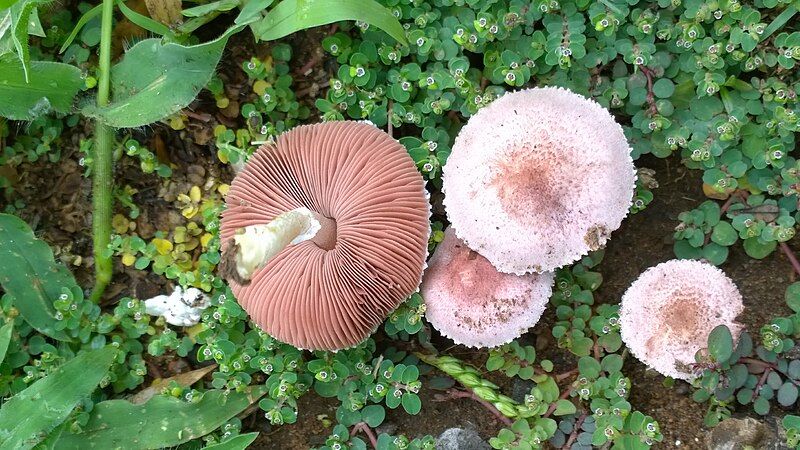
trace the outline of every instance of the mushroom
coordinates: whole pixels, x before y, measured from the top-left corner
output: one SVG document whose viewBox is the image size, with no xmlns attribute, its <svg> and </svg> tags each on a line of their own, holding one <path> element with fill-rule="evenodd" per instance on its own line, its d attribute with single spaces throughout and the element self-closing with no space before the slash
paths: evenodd
<svg viewBox="0 0 800 450">
<path fill-rule="evenodd" d="M 648 269 L 631 285 L 622 297 L 620 313 L 621 336 L 633 355 L 650 367 L 666 376 L 687 380 L 696 377 L 690 365 L 694 363 L 697 351 L 706 347 L 709 334 L 717 325 L 727 325 L 736 340 L 743 326 L 734 319 L 743 311 L 742 298 L 735 284 L 717 267 L 697 260 L 670 260 Z"/>
<path fill-rule="evenodd" d="M 355 346 L 369 336 L 376 328 L 405 298 L 418 289 L 425 263 L 429 231 L 429 207 L 424 182 L 413 161 L 400 143 L 371 124 L 353 122 L 331 122 L 298 127 L 280 136 L 275 144 L 266 144 L 258 149 L 232 183 L 221 222 L 223 257 L 220 272 L 230 283 L 233 293 L 255 323 L 277 339 L 305 349 L 335 350 Z"/>
<path fill-rule="evenodd" d="M 485 257 L 501 272 L 518 274 L 550 271 L 570 263 L 603 246 L 612 231 L 618 228 L 632 203 L 636 173 L 623 131 L 607 110 L 595 102 L 563 88 L 547 87 L 508 93 L 477 112 L 459 132 L 443 172 L 444 206 L 457 235 L 471 248 Z"/>
<path fill-rule="evenodd" d="M 420 290 L 426 305 L 426 318 L 437 330 L 457 343 L 473 347 L 493 347 L 505 344 L 520 336 L 537 323 L 546 307 L 551 293 L 554 278 L 553 273 L 517 275 L 498 272 L 487 259 L 473 251 L 457 238 L 452 227 L 445 231 L 443 240 L 430 260 Z"/>
</svg>

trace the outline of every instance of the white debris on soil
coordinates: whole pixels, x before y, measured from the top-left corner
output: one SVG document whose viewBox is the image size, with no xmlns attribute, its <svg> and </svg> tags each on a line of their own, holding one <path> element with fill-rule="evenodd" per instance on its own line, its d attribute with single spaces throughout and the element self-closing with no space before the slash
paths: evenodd
<svg viewBox="0 0 800 450">
<path fill-rule="evenodd" d="M 151 315 L 164 317 L 167 323 L 178 326 L 189 326 L 197 324 L 201 317 L 201 312 L 210 305 L 210 300 L 206 294 L 196 288 L 190 288 L 184 291 L 180 286 L 176 286 L 175 289 L 171 295 L 159 295 L 149 299 L 145 300 L 146 312 Z"/>
</svg>

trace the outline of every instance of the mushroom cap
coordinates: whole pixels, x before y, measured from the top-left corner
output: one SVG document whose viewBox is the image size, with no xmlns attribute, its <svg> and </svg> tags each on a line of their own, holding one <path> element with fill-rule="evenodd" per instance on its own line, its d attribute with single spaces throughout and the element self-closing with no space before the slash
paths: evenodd
<svg viewBox="0 0 800 450">
<path fill-rule="evenodd" d="M 635 185 L 635 169 L 623 131 L 607 110 L 595 102 L 563 88 L 545 87 L 507 93 L 476 113 L 460 131 L 443 171 L 444 206 L 458 236 L 471 248 L 486 257 L 499 271 L 518 274 L 550 271 L 579 259 L 584 255 L 603 246 L 612 231 L 618 228 L 632 203 Z"/>
<path fill-rule="evenodd" d="M 437 330 L 457 343 L 473 347 L 496 347 L 516 339 L 537 323 L 546 307 L 551 293 L 554 277 L 553 273 L 517 275 L 498 272 L 487 259 L 472 250 L 456 237 L 452 226 L 445 231 L 445 236 L 430 261 L 423 280 L 421 292 L 426 305 L 426 318 Z"/>
<path fill-rule="evenodd" d="M 429 231 L 429 205 L 423 179 L 405 148 L 387 134 L 370 124 L 355 122 L 330 122 L 298 127 L 281 135 L 275 143 L 261 146 L 234 180 L 226 199 L 227 209 L 222 213 L 221 234 L 224 247 L 228 246 L 236 230 L 247 226 L 268 223 L 281 213 L 305 207 L 317 215 L 322 227 L 313 239 L 287 246 L 254 273 L 248 285 L 229 280 L 233 293 L 255 323 L 275 338 L 304 349 L 335 350 L 355 346 L 368 337 L 401 302 L 418 289 L 425 263 Z"/>
<path fill-rule="evenodd" d="M 695 376 L 687 365 L 694 363 L 696 351 L 706 347 L 709 334 L 717 325 L 727 325 L 736 340 L 743 326 L 734 320 L 744 309 L 741 295 L 733 282 L 718 267 L 696 260 L 671 260 L 646 269 L 622 296 L 620 314 L 621 337 L 634 356 L 663 375 L 690 381 Z"/>
</svg>

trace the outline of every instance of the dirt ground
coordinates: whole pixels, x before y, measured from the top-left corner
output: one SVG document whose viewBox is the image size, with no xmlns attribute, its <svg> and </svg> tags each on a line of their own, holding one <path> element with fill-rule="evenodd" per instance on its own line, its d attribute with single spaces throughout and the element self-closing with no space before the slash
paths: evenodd
<svg viewBox="0 0 800 450">
<path fill-rule="evenodd" d="M 693 208 L 705 200 L 701 190 L 700 172 L 687 170 L 676 157 L 663 160 L 648 156 L 637 161 L 637 166 L 654 169 L 660 186 L 650 207 L 628 218 L 613 235 L 600 269 L 605 281 L 595 297 L 603 302 L 617 302 L 626 288 L 645 269 L 673 257 L 671 237 L 680 212 Z M 56 254 L 69 261 L 77 254 L 87 259 L 91 255 L 89 180 L 81 176 L 83 169 L 77 162 L 81 156 L 77 150 L 79 139 L 89 133 L 76 129 L 67 140 L 61 161 L 55 169 L 51 163 L 37 163 L 19 168 L 18 191 L 28 206 L 20 214 L 34 226 L 39 235 L 55 246 Z M 693 402 L 685 383 L 670 389 L 662 385 L 663 377 L 648 371 L 632 358 L 627 358 L 625 372 L 633 379 L 632 404 L 660 422 L 665 440 L 653 448 L 704 449 L 702 422 L 704 407 Z M 794 278 L 788 260 L 778 252 L 759 262 L 745 255 L 740 245 L 736 245 L 723 268 L 738 285 L 744 297 L 746 308 L 742 321 L 754 332 L 772 317 L 788 313 L 783 301 L 783 291 Z M 379 432 L 403 433 L 411 437 L 428 434 L 436 436 L 450 427 L 474 428 L 486 441 L 498 432 L 500 424 L 477 403 L 467 398 L 434 403 L 431 390 L 422 389 L 423 408 L 417 417 L 391 410 Z M 325 422 L 335 418 L 336 401 L 309 394 L 300 399 L 300 415 L 296 424 L 272 429 L 258 412 L 243 422 L 247 427 L 262 432 L 252 449 L 304 449 L 322 444 L 332 429 Z M 170 182 L 177 193 L 201 173 L 229 180 L 232 172 L 214 160 L 209 146 L 193 144 L 189 131 L 177 133 L 159 125 L 144 131 L 149 140 L 160 135 L 176 168 Z M 143 176 L 133 164 L 118 167 L 117 184 L 129 184 L 140 192 L 133 197 L 143 212 L 136 224 L 143 237 L 157 229 L 168 229 L 176 217 L 173 205 L 158 196 L 160 180 L 155 175 Z M 109 299 L 121 294 L 145 297 L 166 290 L 164 278 L 142 272 L 118 268 L 115 282 L 109 289 Z M 549 326 L 554 320 L 552 311 L 523 339 L 524 343 L 536 343 L 538 347 L 553 346 Z M 488 353 L 455 347 L 449 353 L 481 367 Z M 304 44 L 319 41 L 319 36 L 313 36 L 299 46 L 304 49 L 297 64 L 304 66 L 318 57 L 316 47 Z M 83 267 L 72 267 L 81 283 L 88 287 L 91 272 Z M 326 71 L 318 60 L 309 78 L 324 80 Z M 511 385 L 509 380 L 492 376 L 508 395 Z M 213 102 L 202 98 L 196 105 L 200 113 Z M 434 341 L 440 350 L 451 346 L 446 340 L 438 339 Z M 234 48 L 227 57 L 237 62 L 240 53 Z M 238 63 L 229 63 L 233 74 Z M 230 83 L 242 83 L 239 76 Z"/>
</svg>

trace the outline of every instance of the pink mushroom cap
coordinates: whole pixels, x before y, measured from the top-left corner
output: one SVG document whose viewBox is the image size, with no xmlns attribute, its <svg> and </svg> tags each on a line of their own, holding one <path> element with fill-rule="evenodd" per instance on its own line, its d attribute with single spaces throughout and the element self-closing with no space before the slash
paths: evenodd
<svg viewBox="0 0 800 450">
<path fill-rule="evenodd" d="M 478 111 L 459 132 L 443 172 L 444 206 L 458 236 L 471 248 L 486 257 L 499 271 L 516 274 L 550 271 L 575 261 L 584 255 L 603 246 L 612 231 L 617 229 L 627 214 L 633 198 L 636 174 L 628 144 L 622 129 L 607 110 L 595 102 L 565 89 L 546 87 L 508 93 Z"/>
<path fill-rule="evenodd" d="M 225 251 L 237 230 L 248 226 L 267 224 L 281 214 L 300 208 L 308 208 L 318 219 L 322 226 L 313 239 L 287 246 L 254 273 L 249 283 L 240 283 L 233 277 L 228 280 L 237 299 L 255 323 L 275 338 L 304 349 L 335 350 L 352 347 L 366 339 L 401 302 L 418 289 L 425 264 L 429 231 L 429 205 L 423 179 L 403 145 L 373 125 L 361 122 L 343 121 L 300 126 L 281 135 L 275 144 L 265 144 L 258 149 L 232 183 L 221 222 L 221 237 Z"/>
<path fill-rule="evenodd" d="M 554 277 L 553 273 L 529 274 L 520 276 L 498 272 L 487 259 L 473 251 L 457 238 L 451 226 L 445 232 L 445 236 L 430 261 L 424 276 L 421 291 L 426 307 L 426 318 L 437 330 L 457 343 L 472 347 L 496 347 L 516 339 L 537 323 L 546 307 L 551 293 Z"/>
<path fill-rule="evenodd" d="M 741 295 L 734 283 L 718 267 L 696 260 L 670 260 L 648 269 L 631 285 L 622 297 L 620 313 L 621 337 L 634 356 L 663 375 L 679 379 L 690 380 L 696 376 L 688 365 L 694 363 L 697 351 L 706 347 L 709 334 L 717 325 L 727 325 L 736 340 L 743 327 L 735 319 L 744 309 Z"/>
</svg>

